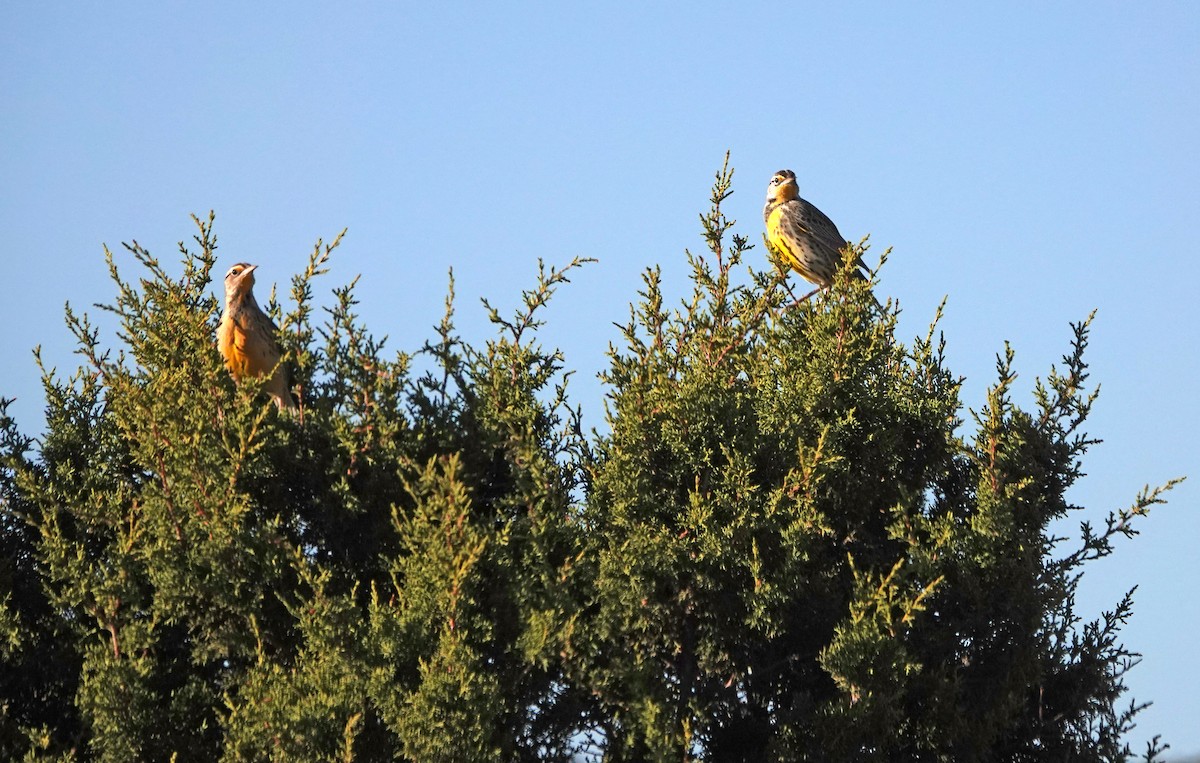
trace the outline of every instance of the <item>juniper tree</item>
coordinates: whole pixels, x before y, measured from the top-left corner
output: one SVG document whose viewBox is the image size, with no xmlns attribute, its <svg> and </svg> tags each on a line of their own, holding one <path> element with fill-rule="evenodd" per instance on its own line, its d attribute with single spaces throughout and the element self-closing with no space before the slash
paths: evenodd
<svg viewBox="0 0 1200 763">
<path fill-rule="evenodd" d="M 1006 351 L 971 438 L 961 438 L 960 380 L 947 369 L 936 318 L 927 335 L 906 346 L 895 337 L 896 309 L 875 303 L 869 284 L 850 276 L 865 247 L 852 248 L 832 288 L 797 306 L 781 292 L 782 273 L 752 270 L 750 281 L 735 285 L 730 276 L 751 246 L 720 210 L 732 187 L 727 168 L 717 175 L 709 213 L 702 217 L 707 253 L 689 257 L 694 291 L 677 309 L 668 309 L 658 270 L 651 270 L 607 372 L 610 433 L 601 439 L 588 506 L 587 556 L 597 569 L 587 623 L 592 645 L 578 676 L 603 702 L 598 724 L 611 760 L 1121 760 L 1138 705 L 1119 710 L 1123 674 L 1137 657 L 1117 642 L 1117 630 L 1129 614 L 1130 596 L 1096 622 L 1081 623 L 1073 602 L 1081 564 L 1111 552 L 1114 536 L 1134 534 L 1129 521 L 1159 501 L 1163 488 L 1144 492 L 1131 509 L 1111 515 L 1101 533 L 1085 524 L 1076 549 L 1065 551 L 1051 524 L 1077 509 L 1065 498 L 1091 441 L 1081 428 L 1092 403 L 1083 356 L 1090 319 L 1074 326 L 1073 350 L 1036 390 L 1036 411 L 1025 412 L 1012 402 L 1011 351 Z"/>
<path fill-rule="evenodd" d="M 336 290 L 323 324 L 315 320 L 312 285 L 341 239 L 316 247 L 305 272 L 292 282 L 292 310 L 284 315 L 273 293 L 269 304 L 304 398 L 300 417 L 275 414 L 257 384 L 234 385 L 212 344 L 218 304 L 209 290 L 217 248 L 211 218 L 197 221 L 196 250 L 182 247 L 179 278 L 136 242 L 127 248 L 143 277 L 129 282 L 109 252 L 120 329 L 121 351 L 106 350 L 88 318 L 67 313 L 86 365 L 65 381 L 46 371 L 47 431 L 35 456 L 8 417 L 3 420 L 4 558 L 4 750 L 100 760 L 329 759 L 564 759 L 571 719 L 556 714 L 556 701 L 568 693 L 549 645 L 573 613 L 561 580 L 578 552 L 570 520 L 579 467 L 567 457 L 579 449 L 578 411 L 568 410 L 560 356 L 535 345 L 536 314 L 567 273 L 545 270 L 513 321 L 494 316 L 503 333 L 482 351 L 462 345 L 447 314 L 438 340 L 424 350 L 434 369 L 414 379 L 408 353 L 388 357 L 354 315 L 353 285 Z"/>
<path fill-rule="evenodd" d="M 341 237 L 317 245 L 284 299 L 266 301 L 297 384 L 299 414 L 278 413 L 256 383 L 231 380 L 214 345 L 216 240 L 210 215 L 172 269 L 135 242 L 109 260 L 119 333 L 114 346 L 86 317 L 67 310 L 83 365 L 67 378 L 45 369 L 46 432 L 32 440 L 0 412 L 0 757 L 45 760 L 839 760 L 1121 760 L 1138 705 L 1123 705 L 1123 675 L 1137 658 L 1118 641 L 1133 594 L 1095 621 L 1081 621 L 1073 599 L 1084 566 L 1114 550 L 1171 482 L 1070 540 L 1054 534 L 1077 508 L 1066 498 L 1092 440 L 1083 427 L 1093 402 L 1084 355 L 1091 318 L 1074 326 L 1070 353 L 1034 390 L 1031 411 L 1015 404 L 1011 349 L 999 357 L 997 383 L 969 417 L 934 324 L 909 344 L 896 337 L 897 310 L 848 273 L 866 245 L 855 246 L 831 288 L 797 305 L 779 268 L 751 266 L 752 244 L 721 211 L 733 185 L 727 166 L 717 177 L 687 300 L 671 308 L 658 269 L 651 269 L 609 361 L 605 431 L 585 435 L 582 406 L 569 398 L 565 358 L 536 338 L 549 302 L 582 262 L 540 270 L 512 314 L 484 303 L 496 334 L 475 344 L 457 334 L 452 280 L 445 315 L 423 348 L 394 353 L 360 321 L 353 283 L 314 296 Z"/>
</svg>

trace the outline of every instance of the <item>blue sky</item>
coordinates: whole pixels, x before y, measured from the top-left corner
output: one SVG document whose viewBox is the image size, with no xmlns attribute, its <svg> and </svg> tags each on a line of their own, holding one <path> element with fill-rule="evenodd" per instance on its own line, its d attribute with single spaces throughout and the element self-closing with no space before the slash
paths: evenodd
<svg viewBox="0 0 1200 763">
<path fill-rule="evenodd" d="M 40 343 L 46 362 L 67 371 L 77 364 L 61 315 L 65 301 L 82 310 L 113 297 L 100 249 L 135 239 L 166 261 L 194 230 L 187 215 L 216 209 L 221 263 L 259 262 L 260 284 L 287 283 L 317 239 L 350 227 L 325 286 L 341 285 L 360 272 L 361 315 L 395 349 L 416 350 L 440 318 L 448 268 L 456 271 L 460 330 L 475 342 L 490 335 L 478 296 L 511 308 L 535 277 L 537 257 L 559 265 L 578 255 L 598 258 L 551 303 L 544 340 L 565 350 L 578 402 L 600 423 L 602 387 L 593 379 L 648 265 L 660 263 L 670 292 L 687 289 L 683 249 L 703 250 L 698 218 L 726 149 L 732 151 L 736 191 L 726 208 L 744 234 L 760 240 L 762 194 L 775 169 L 795 169 L 804 195 L 832 217 L 846 237 L 894 247 L 880 290 L 901 300 L 903 337 L 922 334 L 940 299 L 949 294 L 945 331 L 952 369 L 968 378 L 963 402 L 978 408 L 1005 339 L 1015 345 L 1021 395 L 1068 349 L 1069 324 L 1098 307 L 1091 347 L 1092 380 L 1104 386 L 1089 430 L 1105 442 L 1093 450 L 1074 496 L 1093 521 L 1130 503 L 1140 487 L 1186 473 L 1193 476 L 1141 525 L 1142 535 L 1088 573 L 1080 606 L 1092 616 L 1140 585 L 1125 642 L 1146 657 L 1128 679 L 1136 698 L 1153 700 L 1132 740 L 1162 732 L 1175 753 L 1200 752 L 1200 728 L 1193 723 L 1200 672 L 1200 604 L 1191 589 L 1200 575 L 1195 435 L 1200 425 L 1195 379 L 1200 348 L 1192 295 L 1199 276 L 1192 229 L 1200 215 L 1200 6 L 1190 2 L 1002 4 L 850 2 L 825 5 L 738 3 L 482 4 L 114 3 L 6 3 L 0 10 L 0 243 L 0 356 L 5 358 L 0 388 L 26 432 L 40 429 L 42 400 L 31 348 Z"/>
</svg>

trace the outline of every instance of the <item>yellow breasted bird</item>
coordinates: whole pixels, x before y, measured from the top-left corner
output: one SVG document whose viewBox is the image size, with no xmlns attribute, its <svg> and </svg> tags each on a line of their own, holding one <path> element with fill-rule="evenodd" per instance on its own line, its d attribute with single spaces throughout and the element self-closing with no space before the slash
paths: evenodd
<svg viewBox="0 0 1200 763">
<path fill-rule="evenodd" d="M 224 277 L 225 297 L 225 309 L 217 330 L 218 348 L 232 376 L 237 381 L 271 375 L 264 389 L 280 409 L 296 410 L 297 406 L 291 395 L 288 369 L 280 361 L 282 354 L 276 337 L 278 329 L 266 313 L 259 307 L 253 294 L 254 275 L 257 265 L 238 263 L 231 267 Z"/>
<path fill-rule="evenodd" d="M 783 259 L 785 264 L 819 287 L 828 287 L 833 281 L 834 275 L 842 263 L 842 249 L 850 245 L 827 216 L 809 202 L 799 196 L 795 173 L 785 169 L 774 174 L 768 186 L 764 215 L 768 242 Z M 860 257 L 857 263 L 856 277 L 863 278 L 865 266 Z"/>
</svg>

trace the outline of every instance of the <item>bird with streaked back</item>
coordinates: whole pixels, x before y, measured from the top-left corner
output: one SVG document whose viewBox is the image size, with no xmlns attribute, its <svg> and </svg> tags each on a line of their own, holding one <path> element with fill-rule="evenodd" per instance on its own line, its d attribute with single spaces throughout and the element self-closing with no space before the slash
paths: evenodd
<svg viewBox="0 0 1200 763">
<path fill-rule="evenodd" d="M 271 319 L 259 306 L 253 294 L 255 264 L 239 263 L 231 267 L 224 277 L 225 295 L 225 309 L 217 329 L 218 348 L 231 375 L 238 381 L 271 375 L 264 388 L 279 409 L 297 410 L 290 389 L 290 375 L 285 364 L 280 363 L 282 353 L 277 340 L 278 329 Z"/>
<path fill-rule="evenodd" d="M 783 263 L 823 289 L 831 285 L 835 274 L 842 263 L 843 249 L 851 244 L 840 234 L 834 223 L 814 205 L 799 196 L 795 172 L 785 169 L 774 174 L 768 186 L 764 215 L 768 243 L 783 259 Z M 859 257 L 854 273 L 856 277 L 865 279 L 865 265 Z"/>
</svg>

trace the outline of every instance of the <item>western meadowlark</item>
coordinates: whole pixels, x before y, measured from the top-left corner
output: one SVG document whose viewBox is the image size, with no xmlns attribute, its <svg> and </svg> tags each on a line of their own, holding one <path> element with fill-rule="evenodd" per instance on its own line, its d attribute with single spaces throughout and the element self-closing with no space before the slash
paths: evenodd
<svg viewBox="0 0 1200 763">
<path fill-rule="evenodd" d="M 266 313 L 259 307 L 253 294 L 254 274 L 257 266 L 239 262 L 231 267 L 224 277 L 225 297 L 225 309 L 218 327 L 218 347 L 232 376 L 239 381 L 249 377 L 259 377 L 272 374 L 264 388 L 280 409 L 296 410 L 296 405 L 291 395 L 288 369 L 280 362 L 282 354 L 276 338 L 278 329 Z"/>
<path fill-rule="evenodd" d="M 829 218 L 812 204 L 799 196 L 795 173 L 790 170 L 782 170 L 774 174 L 768 186 L 764 215 L 768 243 L 784 259 L 784 263 L 805 278 L 823 288 L 832 284 L 835 273 L 842 263 L 842 249 L 850 245 Z M 863 262 L 859 258 L 855 275 L 865 279 Z"/>
</svg>

